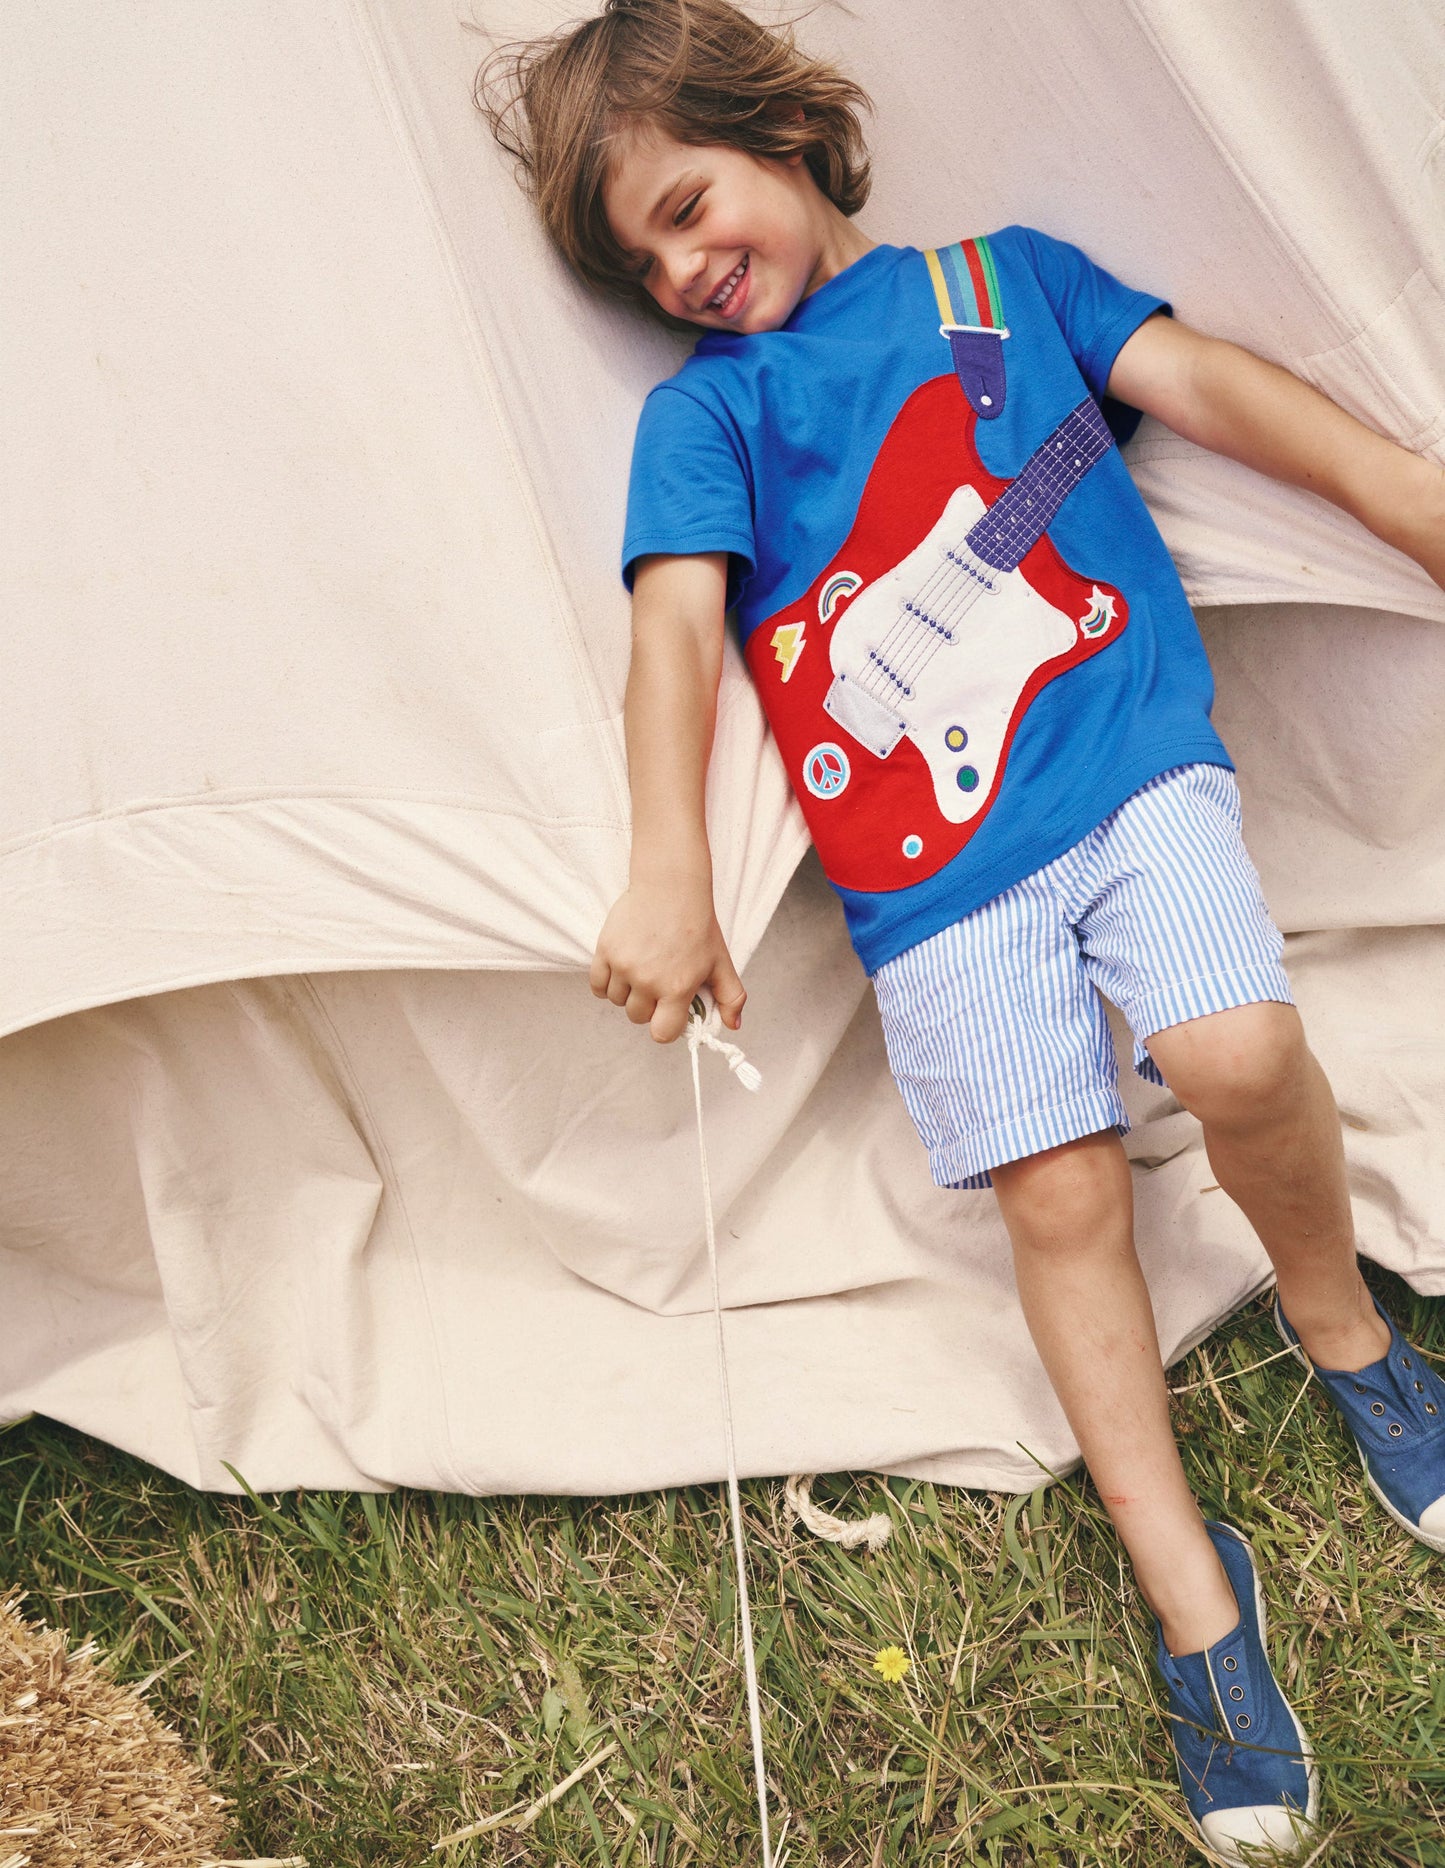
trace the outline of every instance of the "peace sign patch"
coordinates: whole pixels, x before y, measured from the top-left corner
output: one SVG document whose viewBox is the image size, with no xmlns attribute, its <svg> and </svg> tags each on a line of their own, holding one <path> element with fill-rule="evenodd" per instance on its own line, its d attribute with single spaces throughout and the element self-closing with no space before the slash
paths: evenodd
<svg viewBox="0 0 1445 1868">
<path fill-rule="evenodd" d="M 814 797 L 824 800 L 834 799 L 847 787 L 851 774 L 849 762 L 843 748 L 834 742 L 821 742 L 806 755 L 803 766 L 803 779 L 808 790 Z"/>
</svg>

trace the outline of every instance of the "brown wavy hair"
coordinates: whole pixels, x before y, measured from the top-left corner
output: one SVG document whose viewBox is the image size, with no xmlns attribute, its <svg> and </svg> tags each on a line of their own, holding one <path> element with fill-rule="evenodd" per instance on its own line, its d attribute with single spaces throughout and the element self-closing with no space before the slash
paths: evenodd
<svg viewBox="0 0 1445 1868">
<path fill-rule="evenodd" d="M 818 188 L 847 216 L 860 210 L 870 190 L 870 165 L 858 115 L 873 106 L 863 89 L 832 66 L 798 51 L 791 23 L 765 28 L 726 0 L 605 0 L 601 14 L 550 35 L 501 46 L 486 58 L 477 75 L 474 97 L 498 142 L 516 159 L 519 179 L 532 197 L 551 239 L 574 270 L 591 286 L 636 304 L 673 328 L 693 329 L 663 314 L 641 285 L 635 264 L 612 235 L 602 204 L 602 188 L 618 145 L 639 125 L 655 124 L 683 144 L 726 144 L 760 158 L 781 158 L 801 151 Z"/>
</svg>

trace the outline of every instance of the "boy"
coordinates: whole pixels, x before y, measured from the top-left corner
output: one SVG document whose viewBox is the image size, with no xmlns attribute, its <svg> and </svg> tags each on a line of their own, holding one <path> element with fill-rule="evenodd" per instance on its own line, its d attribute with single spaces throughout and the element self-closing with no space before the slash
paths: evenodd
<svg viewBox="0 0 1445 1868">
<path fill-rule="evenodd" d="M 1211 676 L 1175 571 L 1115 447 L 1146 410 L 1189 438 L 1334 500 L 1445 583 L 1445 472 L 1374 434 L 1286 372 L 1189 329 L 1062 243 L 1020 227 L 935 252 L 876 245 L 852 221 L 869 188 L 857 86 L 719 0 L 610 0 L 600 18 L 513 55 L 509 104 L 490 108 L 494 132 L 521 159 L 550 233 L 583 278 L 703 333 L 690 361 L 649 396 L 637 430 L 623 558 L 634 610 L 626 724 L 633 807 L 631 881 L 600 932 L 590 983 L 661 1043 L 676 1039 L 700 984 L 736 1029 L 746 999 L 714 914 L 702 799 L 728 608 L 880 1008 L 892 1067 L 941 1186 L 994 1186 L 1013 1246 L 1020 1299 L 1034 1340 L 1153 1613 L 1181 1783 L 1200 1834 L 1228 1860 L 1250 1845 L 1302 1852 L 1314 1831 L 1318 1797 L 1308 1742 L 1270 1671 L 1251 1549 L 1238 1531 L 1201 1519 L 1173 1445 L 1153 1315 L 1133 1246 L 1124 1117 L 1100 991 L 1121 1007 L 1136 1034 L 1135 1064 L 1199 1117 L 1215 1176 L 1253 1222 L 1278 1274 L 1277 1324 L 1345 1414 L 1385 1509 L 1431 1549 L 1445 1550 L 1445 1386 L 1372 1301 L 1356 1264 L 1337 1112 L 1294 1011 L 1274 929 L 1241 841 L 1232 766 L 1209 721 Z"/>
</svg>

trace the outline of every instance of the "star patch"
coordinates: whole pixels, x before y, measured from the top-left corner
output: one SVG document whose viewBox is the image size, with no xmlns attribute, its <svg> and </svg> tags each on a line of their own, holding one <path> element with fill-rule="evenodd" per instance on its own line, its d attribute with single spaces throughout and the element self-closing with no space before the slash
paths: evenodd
<svg viewBox="0 0 1445 1868">
<path fill-rule="evenodd" d="M 1084 616 L 1078 619 L 1079 630 L 1087 638 L 1094 639 L 1105 633 L 1115 619 L 1115 604 L 1113 596 L 1094 585 L 1091 591 L 1090 605 Z"/>
</svg>

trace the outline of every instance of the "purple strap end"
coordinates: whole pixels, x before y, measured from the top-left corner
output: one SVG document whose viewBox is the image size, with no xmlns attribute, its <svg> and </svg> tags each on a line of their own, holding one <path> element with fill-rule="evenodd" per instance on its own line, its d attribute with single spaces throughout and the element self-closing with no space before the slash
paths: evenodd
<svg viewBox="0 0 1445 1868">
<path fill-rule="evenodd" d="M 967 400 L 981 420 L 994 420 L 1002 413 L 1006 398 L 1006 377 L 1003 353 L 1003 337 L 999 331 L 986 329 L 951 329 L 948 335 L 953 364 Z"/>
</svg>

